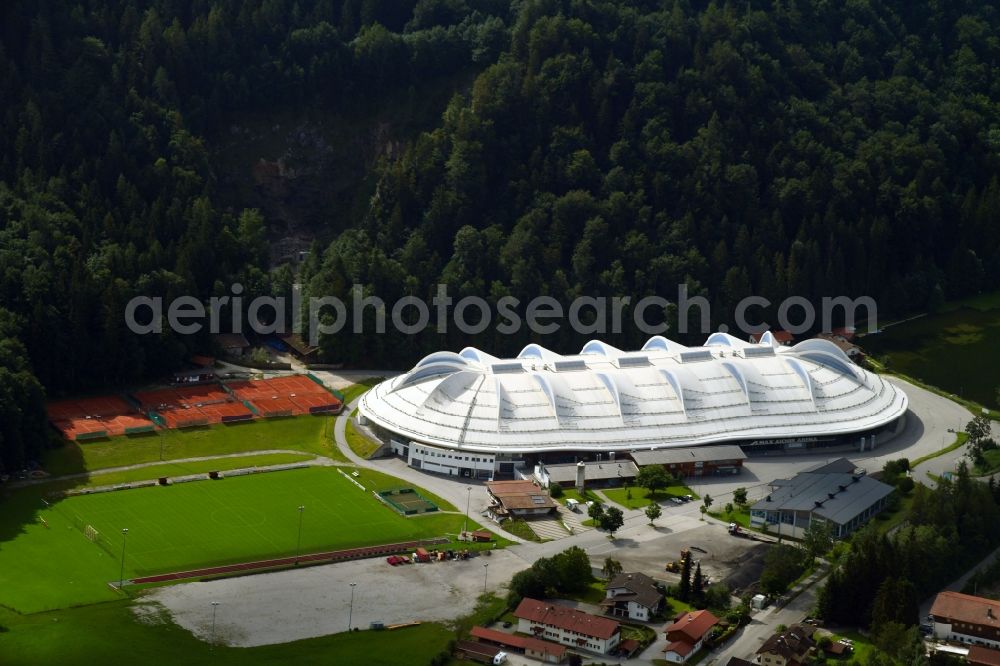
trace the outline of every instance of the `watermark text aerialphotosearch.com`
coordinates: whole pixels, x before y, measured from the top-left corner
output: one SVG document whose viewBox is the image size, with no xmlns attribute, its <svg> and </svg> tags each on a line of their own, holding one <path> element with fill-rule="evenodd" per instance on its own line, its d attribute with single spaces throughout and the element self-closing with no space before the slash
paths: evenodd
<svg viewBox="0 0 1000 666">
<path fill-rule="evenodd" d="M 678 285 L 674 301 L 661 296 L 629 297 L 580 296 L 566 306 L 552 296 L 538 296 L 526 302 L 512 296 L 503 296 L 494 303 L 475 295 L 456 300 L 448 294 L 448 286 L 440 283 L 430 301 L 410 295 L 389 303 L 374 295 L 365 295 L 361 285 L 353 285 L 349 302 L 333 296 L 311 296 L 304 307 L 300 288 L 293 289 L 291 298 L 260 296 L 243 303 L 243 286 L 237 283 L 231 286 L 231 295 L 211 297 L 206 303 L 193 296 L 182 296 L 166 302 L 162 297 L 138 296 L 128 302 L 124 315 L 129 330 L 137 334 L 161 333 L 165 326 L 179 334 L 196 334 L 207 326 L 210 333 L 252 331 L 258 334 L 308 333 L 310 344 L 318 344 L 319 336 L 349 330 L 356 334 L 385 333 L 389 324 L 398 332 L 413 335 L 431 328 L 438 333 L 446 333 L 452 325 L 464 334 L 481 334 L 492 326 L 499 334 L 512 335 L 526 327 L 534 334 L 552 334 L 565 325 L 581 335 L 620 334 L 628 325 L 649 336 L 666 333 L 671 328 L 664 319 L 667 308 L 676 308 L 679 333 L 711 334 L 711 305 L 705 296 L 688 296 L 687 284 Z M 870 330 L 877 330 L 877 305 L 872 297 L 822 297 L 819 308 L 804 296 L 790 296 L 777 304 L 777 326 L 768 323 L 750 324 L 748 317 L 776 304 L 761 296 L 748 296 L 738 301 L 730 319 L 740 332 L 750 336 L 775 327 L 797 335 L 813 329 L 818 321 L 822 330 L 829 331 L 836 320 L 851 328 L 858 321 L 866 321 Z M 722 324 L 717 330 L 728 332 L 728 326 Z M 287 311 L 294 313 L 289 323 L 286 316 Z"/>
</svg>

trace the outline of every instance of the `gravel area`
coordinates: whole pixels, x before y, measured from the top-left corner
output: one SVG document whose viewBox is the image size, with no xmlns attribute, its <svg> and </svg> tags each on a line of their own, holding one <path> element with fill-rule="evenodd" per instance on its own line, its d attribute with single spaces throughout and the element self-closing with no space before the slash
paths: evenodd
<svg viewBox="0 0 1000 666">
<path fill-rule="evenodd" d="M 383 559 L 371 559 L 213 581 L 192 583 L 159 588 L 147 596 L 147 600 L 161 604 L 178 624 L 206 641 L 212 641 L 212 602 L 218 602 L 214 641 L 240 647 L 281 643 L 340 632 L 347 630 L 351 592 L 350 583 L 356 583 L 351 626 L 367 629 L 373 620 L 391 624 L 418 621 L 449 621 L 470 613 L 483 589 L 485 572 L 488 589 L 495 591 L 506 584 L 514 573 L 529 565 L 511 552 L 497 551 L 490 556 L 481 556 L 467 560 L 391 566 Z M 137 604 L 137 612 L 149 613 L 148 605 Z"/>
</svg>

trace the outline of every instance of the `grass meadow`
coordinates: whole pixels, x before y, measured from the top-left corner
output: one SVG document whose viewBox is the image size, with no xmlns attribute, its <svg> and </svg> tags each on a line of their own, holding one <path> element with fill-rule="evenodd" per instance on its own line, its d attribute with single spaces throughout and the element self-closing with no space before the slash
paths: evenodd
<svg viewBox="0 0 1000 666">
<path fill-rule="evenodd" d="M 316 467 L 223 479 L 71 497 L 43 507 L 40 486 L 19 491 L 5 501 L 5 508 L 14 509 L 7 515 L 22 520 L 18 531 L 0 543 L 0 604 L 25 613 L 109 600 L 118 596 L 106 584 L 118 580 L 123 542 L 122 528 L 128 529 L 125 557 L 125 578 L 245 561 L 293 555 L 298 545 L 299 506 L 305 506 L 302 516 L 301 552 L 315 552 L 458 534 L 465 516 L 443 513 L 404 518 L 378 501 L 369 491 L 358 488 L 333 468 Z M 358 480 L 371 488 L 383 489 L 403 482 L 362 469 Z M 101 534 L 96 544 L 84 536 L 83 529 L 89 524 Z M 34 518 L 23 520 L 34 511 Z"/>
<path fill-rule="evenodd" d="M 965 303 L 961 306 L 888 327 L 881 333 L 860 338 L 859 343 L 877 358 L 887 360 L 889 369 L 905 374 L 949 392 L 994 409 L 1000 407 L 997 396 L 1000 380 L 990 369 L 1000 367 L 1000 347 L 995 343 L 1000 337 L 1000 291 L 996 298 Z"/>
<path fill-rule="evenodd" d="M 427 664 L 454 639 L 454 632 L 439 624 L 425 624 L 374 634 L 370 631 L 347 632 L 275 645 L 246 648 L 236 648 L 204 642 L 175 624 L 163 613 L 149 613 L 138 619 L 129 601 L 121 601 L 46 612 L 23 616 L 0 607 L 0 661 L 9 666 L 34 666 L 38 664 L 59 664 L 65 666 L 87 666 L 104 663 L 162 663 L 166 661 L 182 664 L 220 666 L 254 664 L 364 664 L 368 666 L 388 666 L 398 664 Z"/>
</svg>

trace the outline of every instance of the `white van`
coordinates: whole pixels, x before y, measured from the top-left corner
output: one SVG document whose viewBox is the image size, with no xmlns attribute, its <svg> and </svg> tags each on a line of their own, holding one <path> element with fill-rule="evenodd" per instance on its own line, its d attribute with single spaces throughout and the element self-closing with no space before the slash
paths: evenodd
<svg viewBox="0 0 1000 666">
<path fill-rule="evenodd" d="M 501 651 L 496 654 L 493 659 L 492 663 L 494 666 L 498 666 L 507 662 L 508 653 Z"/>
</svg>

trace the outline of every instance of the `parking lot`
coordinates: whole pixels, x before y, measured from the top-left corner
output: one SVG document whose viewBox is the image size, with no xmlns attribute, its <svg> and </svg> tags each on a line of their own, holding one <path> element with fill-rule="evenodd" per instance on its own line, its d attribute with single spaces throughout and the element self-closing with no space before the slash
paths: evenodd
<svg viewBox="0 0 1000 666">
<path fill-rule="evenodd" d="M 367 629 L 371 622 L 382 622 L 386 625 L 416 621 L 449 621 L 470 613 L 484 588 L 494 591 L 508 582 L 513 574 L 530 565 L 511 552 L 497 551 L 490 556 L 480 556 L 465 560 L 390 566 L 384 558 L 347 562 L 268 574 L 158 588 L 146 598 L 166 608 L 178 624 L 205 640 L 212 640 L 212 602 L 218 602 L 215 639 L 238 648 L 279 643 L 346 631 L 350 614 L 352 626 Z M 139 603 L 137 612 L 149 611 L 149 606 Z M 351 613 L 351 583 L 354 587 L 353 613 Z"/>
</svg>

